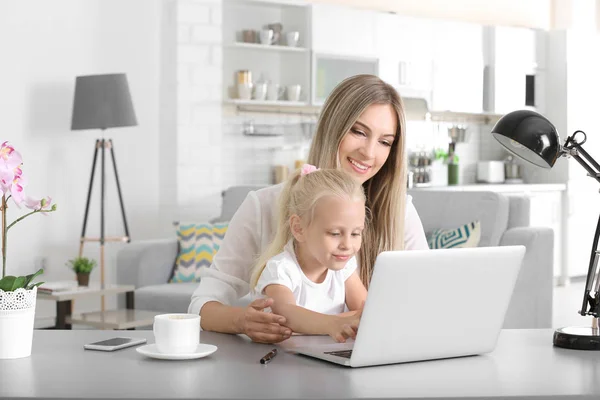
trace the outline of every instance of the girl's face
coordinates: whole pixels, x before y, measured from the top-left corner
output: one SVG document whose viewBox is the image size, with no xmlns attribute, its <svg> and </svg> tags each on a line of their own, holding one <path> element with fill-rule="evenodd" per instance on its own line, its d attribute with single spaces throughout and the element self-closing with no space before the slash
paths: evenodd
<svg viewBox="0 0 600 400">
<path fill-rule="evenodd" d="M 362 184 L 374 176 L 385 163 L 390 153 L 392 144 L 396 140 L 397 118 L 394 108 L 389 104 L 373 104 L 367 107 L 341 141 L 338 151 L 339 162 L 343 170 L 355 177 Z"/>
<path fill-rule="evenodd" d="M 332 270 L 339 270 L 344 268 L 346 264 L 360 249 L 365 218 L 365 205 L 363 201 L 343 199 L 336 196 L 324 196 L 316 204 L 312 220 L 309 224 L 304 218 L 295 220 L 300 226 L 299 230 L 293 229 L 295 237 L 302 249 L 298 254 L 304 264 L 315 266 L 324 266 Z"/>
</svg>

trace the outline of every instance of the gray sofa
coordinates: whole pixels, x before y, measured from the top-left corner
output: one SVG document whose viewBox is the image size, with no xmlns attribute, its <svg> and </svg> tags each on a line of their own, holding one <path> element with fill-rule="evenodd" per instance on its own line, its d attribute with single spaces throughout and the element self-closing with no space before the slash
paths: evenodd
<svg viewBox="0 0 600 400">
<path fill-rule="evenodd" d="M 527 249 L 525 257 L 504 323 L 504 328 L 550 328 L 552 324 L 553 248 L 553 231 L 548 228 L 529 227 L 529 201 L 528 197 L 514 196 L 509 197 L 493 192 L 463 192 L 415 189 L 410 192 L 426 232 L 439 228 L 454 228 L 477 219 L 481 221 L 482 228 L 480 246 L 490 246 L 523 244 Z M 175 236 L 170 239 L 133 242 L 118 252 L 117 259 L 117 284 L 135 284 L 135 307 L 139 309 L 167 312 L 186 312 L 193 292 L 198 283 L 167 283 L 177 254 L 177 242 Z M 257 188 L 245 186 L 230 188 L 223 193 L 222 214 L 212 222 L 229 220 L 248 192 Z"/>
</svg>

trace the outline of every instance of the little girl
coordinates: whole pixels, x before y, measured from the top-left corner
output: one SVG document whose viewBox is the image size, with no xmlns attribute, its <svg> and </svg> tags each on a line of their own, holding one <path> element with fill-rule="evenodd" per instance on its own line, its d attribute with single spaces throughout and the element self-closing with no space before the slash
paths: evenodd
<svg viewBox="0 0 600 400">
<path fill-rule="evenodd" d="M 286 317 L 286 324 L 293 332 L 309 334 L 327 334 L 340 343 L 355 337 L 363 304 L 366 298 L 367 292 L 357 272 L 357 262 L 354 256 L 360 249 L 362 232 L 365 227 L 365 195 L 361 185 L 346 172 L 332 169 L 321 170 L 305 163 L 302 169 L 289 179 L 281 194 L 279 205 L 278 225 L 274 240 L 260 257 L 255 265 L 250 282 L 256 293 L 273 298 L 272 312 Z M 345 305 L 350 311 L 344 314 Z"/>
</svg>

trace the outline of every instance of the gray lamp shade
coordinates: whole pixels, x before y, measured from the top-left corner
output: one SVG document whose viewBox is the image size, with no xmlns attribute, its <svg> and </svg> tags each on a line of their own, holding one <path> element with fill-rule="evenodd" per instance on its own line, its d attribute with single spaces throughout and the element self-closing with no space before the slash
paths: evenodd
<svg viewBox="0 0 600 400">
<path fill-rule="evenodd" d="M 119 127 L 137 126 L 137 121 L 130 94 L 126 74 L 106 74 L 100 75 L 77 76 L 76 81 L 72 117 L 71 130 L 100 129 Z"/>
</svg>

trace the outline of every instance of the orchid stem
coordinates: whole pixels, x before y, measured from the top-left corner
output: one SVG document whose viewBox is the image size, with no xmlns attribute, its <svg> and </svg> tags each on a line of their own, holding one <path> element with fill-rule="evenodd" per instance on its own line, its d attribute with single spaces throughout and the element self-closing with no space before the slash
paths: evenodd
<svg viewBox="0 0 600 400">
<path fill-rule="evenodd" d="M 12 226 L 29 216 L 39 212 L 52 212 L 52 210 L 34 210 L 18 218 L 9 225 L 8 226 L 6 229 L 7 232 Z"/>
<path fill-rule="evenodd" d="M 2 278 L 6 277 L 6 255 L 7 235 L 6 218 L 7 200 L 5 194 L 2 197 L 1 214 L 2 212 Z"/>
</svg>

